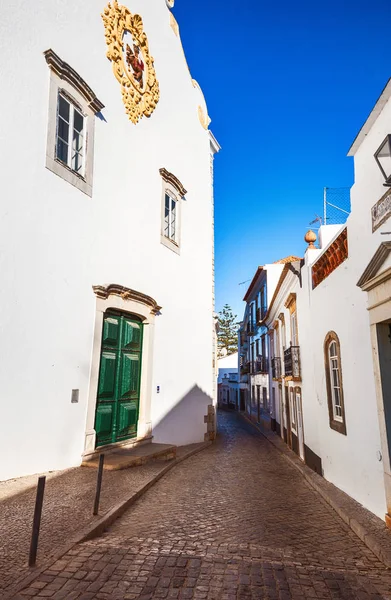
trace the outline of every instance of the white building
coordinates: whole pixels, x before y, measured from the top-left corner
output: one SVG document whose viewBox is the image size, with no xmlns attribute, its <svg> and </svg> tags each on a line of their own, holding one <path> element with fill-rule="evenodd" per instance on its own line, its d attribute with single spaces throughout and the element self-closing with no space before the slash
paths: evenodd
<svg viewBox="0 0 391 600">
<path fill-rule="evenodd" d="M 300 265 L 292 263 L 290 269 L 283 272 L 264 322 L 270 331 L 271 377 L 271 394 L 276 397 L 277 430 L 306 463 L 374 513 L 391 523 L 391 473 L 390 469 L 391 391 L 390 367 L 391 363 L 390 327 L 391 323 L 391 244 L 388 240 L 391 234 L 391 130 L 391 79 L 350 149 L 349 155 L 354 156 L 355 182 L 351 190 L 351 213 L 346 223 L 338 226 L 321 226 L 319 233 L 319 249 L 314 246 L 315 237 L 309 232 L 305 238 L 310 244 Z"/>
<path fill-rule="evenodd" d="M 221 357 L 218 361 L 218 405 L 221 407 L 237 408 L 239 404 L 239 387 L 238 364 L 238 351 L 230 355 Z"/>
<path fill-rule="evenodd" d="M 223 378 L 226 374 L 238 372 L 238 352 L 233 353 L 227 356 L 224 356 L 218 359 L 218 383 L 221 383 Z"/>
<path fill-rule="evenodd" d="M 228 408 L 238 410 L 239 404 L 239 378 L 237 370 L 236 371 L 227 373 L 224 374 L 221 381 L 218 385 L 218 404 L 219 408 Z"/>
<path fill-rule="evenodd" d="M 269 358 L 269 371 L 270 393 L 275 419 L 275 430 L 294 451 L 304 460 L 305 456 L 301 401 L 302 373 L 299 340 L 299 327 L 297 315 L 297 293 L 300 286 L 300 273 L 301 261 L 292 257 L 291 261 L 285 263 L 278 283 L 263 322 L 268 331 Z M 309 448 L 307 454 L 307 463 L 314 467 L 309 461 Z M 300 336 L 303 331 L 300 327 Z"/>
<path fill-rule="evenodd" d="M 148 439 L 179 444 L 203 441 L 206 431 L 204 417 L 215 400 L 216 380 L 215 357 L 213 246 L 213 156 L 220 148 L 208 128 L 209 120 L 203 93 L 189 72 L 172 8 L 175 0 L 126 0 L 126 6 L 94 0 L 88 2 L 49 0 L 37 3 L 4 4 L 0 26 L 1 113 L 2 217 L 1 221 L 2 299 L 0 382 L 3 429 L 0 441 L 0 479 L 77 465 L 97 448 Z"/>
</svg>

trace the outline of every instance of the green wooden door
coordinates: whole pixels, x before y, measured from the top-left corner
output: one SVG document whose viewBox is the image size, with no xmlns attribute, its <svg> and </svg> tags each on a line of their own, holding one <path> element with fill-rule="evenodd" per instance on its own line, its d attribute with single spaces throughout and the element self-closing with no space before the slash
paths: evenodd
<svg viewBox="0 0 391 600">
<path fill-rule="evenodd" d="M 104 318 L 101 351 L 100 368 L 95 423 L 95 427 L 97 439 L 96 444 L 98 446 L 128 439 L 137 435 L 137 425 L 139 409 L 140 380 L 141 368 L 143 324 L 134 318 L 112 312 L 106 312 Z"/>
</svg>

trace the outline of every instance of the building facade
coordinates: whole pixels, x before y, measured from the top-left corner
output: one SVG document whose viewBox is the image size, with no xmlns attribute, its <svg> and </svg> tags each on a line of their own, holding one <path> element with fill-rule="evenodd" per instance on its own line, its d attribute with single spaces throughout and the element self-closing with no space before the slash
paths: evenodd
<svg viewBox="0 0 391 600">
<path fill-rule="evenodd" d="M 227 408 L 235 410 L 238 410 L 239 404 L 239 386 L 238 375 L 237 370 L 233 372 L 225 373 L 223 376 L 221 381 L 218 385 L 218 408 Z"/>
<path fill-rule="evenodd" d="M 3 292 L 0 378 L 3 388 L 1 403 L 5 428 L 0 441 L 0 450 L 7 460 L 1 461 L 0 479 L 74 466 L 99 448 L 145 440 L 183 444 L 205 440 L 207 407 L 216 404 L 216 344 L 213 314 L 214 292 L 213 253 L 213 156 L 220 149 L 208 126 L 210 121 L 202 91 L 188 69 L 171 0 L 127 0 L 126 5 L 95 0 L 87 3 L 52 1 L 4 6 L 0 28 L 1 109 L 6 118 L 0 127 L 2 176 L 1 256 L 3 263 Z M 189 313 L 192 317 L 192 344 L 188 333 Z"/>
<path fill-rule="evenodd" d="M 269 331 L 270 381 L 270 394 L 276 406 L 276 430 L 297 454 L 312 468 L 367 508 L 391 525 L 390 429 L 391 301 L 391 245 L 389 241 L 391 209 L 391 80 L 387 85 L 349 151 L 349 155 L 354 157 L 355 182 L 351 190 L 351 212 L 345 223 L 338 225 L 322 225 L 317 236 L 310 232 L 305 236 L 308 246 L 303 260 L 285 265 L 263 323 Z"/>
<path fill-rule="evenodd" d="M 275 408 L 269 392 L 269 369 L 270 359 L 268 337 L 268 328 L 264 320 L 268 310 L 269 305 L 277 286 L 286 261 L 295 259 L 292 257 L 288 257 L 271 264 L 259 266 L 244 297 L 246 304 L 243 320 L 240 325 L 239 334 L 240 381 L 242 392 L 242 406 L 244 403 L 246 412 L 255 420 L 262 423 L 266 426 L 275 429 Z"/>
<path fill-rule="evenodd" d="M 219 358 L 218 363 L 218 407 L 227 408 L 237 409 L 239 402 L 238 362 L 238 352 L 233 353 L 233 354 Z"/>
</svg>

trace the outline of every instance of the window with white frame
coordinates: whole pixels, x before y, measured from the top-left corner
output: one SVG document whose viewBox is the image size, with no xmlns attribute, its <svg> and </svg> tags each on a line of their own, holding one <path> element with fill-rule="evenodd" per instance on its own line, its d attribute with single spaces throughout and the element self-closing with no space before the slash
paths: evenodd
<svg viewBox="0 0 391 600">
<path fill-rule="evenodd" d="M 176 224 L 177 212 L 176 208 L 177 204 L 177 200 L 170 195 L 170 194 L 166 192 L 165 195 L 164 220 L 164 236 L 174 243 L 177 243 L 176 238 Z"/>
<path fill-rule="evenodd" d="M 276 329 L 275 352 L 275 356 L 277 357 L 280 357 L 280 329 L 278 326 Z"/>
<path fill-rule="evenodd" d="M 335 341 L 334 341 L 329 344 L 329 365 L 331 385 L 331 389 L 333 412 L 333 417 L 335 420 L 342 421 L 341 387 L 340 383 L 340 379 L 339 356 L 337 349 L 337 345 Z"/>
<path fill-rule="evenodd" d="M 297 425 L 296 427 L 297 419 L 297 412 L 296 399 L 296 395 L 294 390 L 291 386 L 290 390 L 291 408 L 291 427 L 293 431 L 297 432 Z"/>
<path fill-rule="evenodd" d="M 274 337 L 274 330 L 271 330 L 269 338 L 270 342 L 270 357 L 273 358 L 275 357 Z"/>
<path fill-rule="evenodd" d="M 77 174 L 83 177 L 84 173 L 85 137 L 85 124 L 86 118 L 79 107 L 77 107 L 68 99 L 64 93 L 58 92 L 57 115 L 56 142 L 56 158 Z"/>
<path fill-rule="evenodd" d="M 295 309 L 291 314 L 290 316 L 291 332 L 291 342 L 292 346 L 298 346 L 298 339 L 297 318 L 297 313 Z"/>
<path fill-rule="evenodd" d="M 325 362 L 325 368 L 327 395 L 328 403 L 330 427 L 338 432 L 346 435 L 346 427 L 344 401 L 342 378 L 341 355 L 339 338 L 335 332 L 329 332 L 326 337 L 324 346 Z"/>
<path fill-rule="evenodd" d="M 162 167 L 159 172 L 163 180 L 162 211 L 161 243 L 180 255 L 181 220 L 182 202 L 186 193 L 187 193 L 180 181 L 174 175 Z"/>
<path fill-rule="evenodd" d="M 87 84 L 75 70 L 50 49 L 43 53 L 50 70 L 49 111 L 46 156 L 46 167 L 67 182 L 89 196 L 92 196 L 93 165 L 95 115 L 100 114 L 104 106 Z"/>
</svg>

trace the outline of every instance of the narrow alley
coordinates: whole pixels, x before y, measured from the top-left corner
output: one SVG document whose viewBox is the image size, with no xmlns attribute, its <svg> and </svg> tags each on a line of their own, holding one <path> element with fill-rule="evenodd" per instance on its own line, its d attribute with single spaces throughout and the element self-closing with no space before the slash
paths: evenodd
<svg viewBox="0 0 391 600">
<path fill-rule="evenodd" d="M 224 600 L 243 598 L 270 599 L 332 598 L 370 600 L 391 598 L 391 576 L 384 566 L 271 444 L 262 435 L 235 413 L 219 413 L 219 437 L 213 446 L 178 466 L 152 488 L 102 537 L 77 546 L 41 575 L 15 598 L 48 598 L 74 600 L 107 599 L 146 600 L 154 598 Z"/>
</svg>

